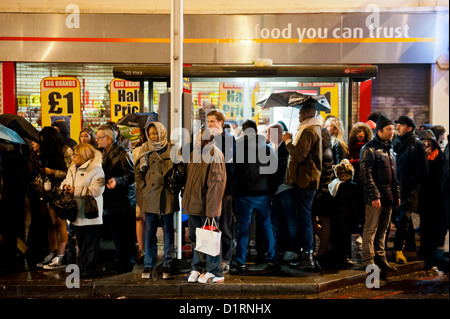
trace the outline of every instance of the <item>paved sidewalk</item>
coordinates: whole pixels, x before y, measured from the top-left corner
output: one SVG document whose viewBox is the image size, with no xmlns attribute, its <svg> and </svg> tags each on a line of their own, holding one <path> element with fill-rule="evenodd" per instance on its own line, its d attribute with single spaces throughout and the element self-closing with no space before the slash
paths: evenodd
<svg viewBox="0 0 450 319">
<path fill-rule="evenodd" d="M 360 246 L 353 240 L 352 251 L 352 258 L 358 264 L 346 269 L 318 269 L 314 271 L 305 271 L 290 268 L 287 262 L 282 263 L 279 271 L 269 271 L 265 263 L 258 262 L 255 256 L 249 255 L 246 272 L 226 274 L 224 283 L 214 284 L 188 283 L 187 279 L 190 269 L 190 259 L 175 260 L 173 267 L 175 274 L 168 279 L 142 279 L 143 264 L 136 264 L 132 272 L 118 275 L 114 274 L 101 276 L 91 279 L 80 279 L 80 288 L 68 288 L 67 284 L 73 284 L 72 273 L 64 269 L 48 271 L 27 269 L 26 265 L 0 270 L 0 299 L 109 299 L 178 298 L 182 299 L 201 298 L 258 298 L 256 297 L 299 299 L 314 298 L 320 293 L 329 290 L 357 284 L 364 283 L 369 273 L 361 266 L 360 253 Z M 400 275 L 429 269 L 433 264 L 419 260 L 400 265 L 393 263 L 399 271 L 392 273 L 388 273 L 388 277 Z M 113 248 L 112 243 L 104 242 L 102 252 L 104 262 L 111 259 Z M 388 259 L 392 252 L 392 242 L 395 229 L 391 229 L 388 239 Z M 448 258 L 447 261 L 438 265 L 439 269 L 448 272 Z M 159 257 L 162 257 L 162 246 L 159 242 Z M 448 252 L 448 234 L 445 246 Z"/>
<path fill-rule="evenodd" d="M 355 266 L 349 269 L 313 271 L 304 271 L 289 268 L 289 264 L 283 264 L 279 272 L 266 271 L 266 264 L 256 264 L 248 263 L 247 271 L 236 274 L 226 274 L 224 283 L 214 284 L 187 283 L 188 272 L 175 275 L 168 279 L 142 279 L 143 264 L 137 264 L 131 273 L 107 275 L 91 279 L 80 279 L 80 288 L 68 288 L 66 281 L 70 285 L 74 283 L 71 272 L 64 269 L 48 271 L 40 270 L 29 270 L 23 267 L 18 267 L 11 269 L 6 273 L 0 275 L 0 299 L 58 299 L 63 298 L 76 299 L 159 298 L 251 298 L 255 296 L 274 296 L 290 298 L 308 298 L 330 289 L 334 289 L 365 282 L 368 274 L 362 266 Z M 424 270 L 425 265 L 424 261 L 416 261 L 401 265 L 397 265 L 398 271 L 387 277 Z M 184 260 L 180 268 L 186 268 Z"/>
</svg>

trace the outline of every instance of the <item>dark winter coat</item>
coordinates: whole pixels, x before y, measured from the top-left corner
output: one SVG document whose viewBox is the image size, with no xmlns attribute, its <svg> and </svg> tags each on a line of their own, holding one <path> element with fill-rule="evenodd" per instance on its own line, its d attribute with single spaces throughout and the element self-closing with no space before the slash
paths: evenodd
<svg viewBox="0 0 450 319">
<path fill-rule="evenodd" d="M 407 211 L 417 211 L 418 207 L 418 199 L 420 184 L 428 173 L 428 165 L 426 152 L 424 143 L 416 137 L 415 133 L 412 131 L 402 136 L 395 138 L 392 144 L 394 151 L 396 154 L 397 178 L 401 191 L 401 206 L 399 209 Z"/>
<path fill-rule="evenodd" d="M 282 141 L 276 150 L 276 154 L 278 158 L 278 163 L 277 172 L 275 173 L 274 182 L 277 187 L 283 183 L 286 175 L 287 164 L 288 164 L 289 153 L 286 147 L 286 144 Z"/>
<path fill-rule="evenodd" d="M 332 139 L 332 147 L 331 145 L 333 157 L 336 164 L 340 163 L 343 159 L 347 158 L 349 154 L 348 151 L 346 151 L 341 141 L 337 139 Z"/>
<path fill-rule="evenodd" d="M 224 129 L 221 134 L 221 135 L 214 138 L 215 146 L 223 153 L 225 161 L 226 172 L 227 176 L 226 180 L 227 180 L 225 191 L 225 195 L 226 194 L 230 195 L 232 191 L 232 187 L 234 171 L 234 167 L 233 158 L 235 154 L 236 150 L 236 141 L 235 137 L 228 132 L 228 131 Z"/>
<path fill-rule="evenodd" d="M 237 139 L 236 144 L 237 155 L 235 159 L 234 169 L 233 194 L 240 196 L 261 196 L 274 194 L 279 185 L 276 181 L 276 172 L 278 168 L 278 159 L 272 147 L 265 142 L 265 136 L 256 134 L 249 134 Z M 272 172 L 262 172 L 266 169 L 274 168 Z M 260 157 L 261 153 L 265 155 L 266 159 Z"/>
<path fill-rule="evenodd" d="M 103 215 L 117 213 L 129 213 L 134 212 L 136 205 L 136 194 L 133 159 L 130 152 L 117 142 L 114 142 L 106 153 L 103 154 L 103 162 L 102 164 L 105 175 L 105 180 L 108 184 L 108 180 L 113 177 L 116 181 L 116 186 L 113 190 L 106 187 L 103 195 L 104 205 Z"/>
<path fill-rule="evenodd" d="M 372 140 L 365 144 L 360 153 L 360 180 L 363 185 L 364 191 L 364 200 L 366 204 L 371 205 L 372 201 L 379 199 L 384 206 L 396 205 L 400 196 L 400 189 L 396 179 L 397 173 L 395 157 L 393 152 L 391 142 L 387 141 L 381 140 L 377 134 Z"/>
<path fill-rule="evenodd" d="M 332 181 L 334 177 L 334 173 L 332 167 L 335 164 L 331 147 L 331 136 L 329 132 L 326 128 L 321 128 L 322 136 L 322 146 L 323 148 L 322 153 L 322 168 L 321 173 L 319 190 L 321 189 L 326 192 L 328 191 L 328 184 Z"/>
<path fill-rule="evenodd" d="M 430 130 L 425 130 L 420 136 L 421 140 L 426 138 L 433 140 L 433 150 L 432 154 L 428 155 L 427 158 L 429 170 L 428 172 L 421 182 L 419 198 L 419 211 L 422 212 L 443 210 L 443 193 L 441 187 L 444 176 L 444 154 L 441 150 L 439 145 L 432 134 Z"/>
<path fill-rule="evenodd" d="M 334 210 L 331 215 L 333 220 L 340 225 L 341 229 L 346 229 L 347 232 L 350 232 L 356 228 L 358 218 L 359 210 L 359 204 L 358 199 L 360 198 L 359 189 L 358 185 L 354 182 L 350 180 L 346 180 L 338 185 L 336 190 L 332 194 L 333 198 Z"/>
</svg>

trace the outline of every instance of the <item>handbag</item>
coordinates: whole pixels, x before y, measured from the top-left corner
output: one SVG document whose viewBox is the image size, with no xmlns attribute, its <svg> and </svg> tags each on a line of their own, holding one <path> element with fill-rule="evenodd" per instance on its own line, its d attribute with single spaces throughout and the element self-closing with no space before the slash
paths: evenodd
<svg viewBox="0 0 450 319">
<path fill-rule="evenodd" d="M 57 194 L 56 193 L 56 198 L 51 201 L 51 205 L 55 210 L 59 218 L 68 220 L 72 222 L 76 220 L 78 213 L 78 209 L 75 200 L 71 194 L 63 190 L 59 190 Z"/>
<path fill-rule="evenodd" d="M 93 196 L 85 194 L 86 195 L 81 196 L 81 198 L 84 202 L 84 206 L 85 208 L 84 212 L 85 218 L 90 219 L 98 218 L 99 214 L 97 203 L 97 202 Z M 90 193 L 89 187 L 88 189 L 89 193 Z"/>
<path fill-rule="evenodd" d="M 221 232 L 218 228 L 214 218 L 212 218 L 212 223 L 213 224 L 209 225 L 209 218 L 206 218 L 205 223 L 202 228 L 196 227 L 196 235 L 195 250 L 207 254 L 211 256 L 219 256 L 221 249 Z"/>
<path fill-rule="evenodd" d="M 164 179 L 164 186 L 167 190 L 173 194 L 177 194 L 182 190 L 186 183 L 186 170 L 183 164 L 181 163 L 174 163 L 171 169 L 165 174 Z"/>
<path fill-rule="evenodd" d="M 38 174 L 32 182 L 30 182 L 30 186 L 32 190 L 36 193 L 40 195 L 44 194 L 44 177 L 41 175 L 43 174 Z"/>
</svg>

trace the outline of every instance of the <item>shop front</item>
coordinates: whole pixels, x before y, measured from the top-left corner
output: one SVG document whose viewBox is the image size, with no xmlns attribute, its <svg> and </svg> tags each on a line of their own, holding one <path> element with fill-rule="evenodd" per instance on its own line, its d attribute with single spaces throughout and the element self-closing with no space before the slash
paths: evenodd
<svg viewBox="0 0 450 319">
<path fill-rule="evenodd" d="M 253 119 L 263 128 L 269 124 L 281 120 L 292 130 L 296 129 L 298 116 L 292 108 L 262 109 L 255 104 L 269 93 L 289 90 L 312 94 L 328 94 L 332 109 L 330 114 L 341 118 L 348 129 L 356 121 L 365 120 L 371 111 L 371 85 L 377 78 L 378 68 L 390 65 L 429 66 L 436 61 L 436 14 L 432 12 L 422 13 L 369 12 L 363 13 L 288 14 L 266 15 L 184 15 L 184 91 L 192 97 L 191 121 L 194 127 L 201 125 L 201 113 L 213 103 L 224 112 L 231 126 L 238 127 L 245 119 Z M 170 91 L 170 15 L 139 15 L 83 14 L 78 28 L 68 27 L 65 14 L 9 14 L 0 14 L 0 60 L 7 66 L 13 65 L 14 88 L 6 87 L 7 91 L 13 90 L 15 105 L 3 105 L 3 112 L 14 112 L 25 117 L 38 127 L 61 116 L 70 116 L 69 121 L 80 114 L 81 121 L 74 123 L 76 131 L 87 125 L 97 126 L 109 120 L 116 120 L 130 112 L 154 111 L 159 113 L 161 95 Z M 78 87 L 72 94 L 72 106 L 65 90 L 70 88 L 57 87 L 47 93 L 42 86 L 43 81 L 63 76 L 75 79 Z M 258 59 L 270 59 L 273 66 L 259 67 L 251 64 Z M 6 97 L 11 92 L 3 92 Z"/>
</svg>

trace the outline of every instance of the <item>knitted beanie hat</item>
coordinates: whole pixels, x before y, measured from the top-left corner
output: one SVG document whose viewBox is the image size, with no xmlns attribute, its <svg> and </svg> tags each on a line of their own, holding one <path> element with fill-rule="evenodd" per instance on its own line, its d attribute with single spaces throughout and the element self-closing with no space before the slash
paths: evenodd
<svg viewBox="0 0 450 319">
<path fill-rule="evenodd" d="M 394 121 L 393 121 L 383 113 L 381 113 L 377 121 L 376 126 L 376 130 L 383 130 L 384 127 L 390 125 L 394 125 Z"/>
</svg>

